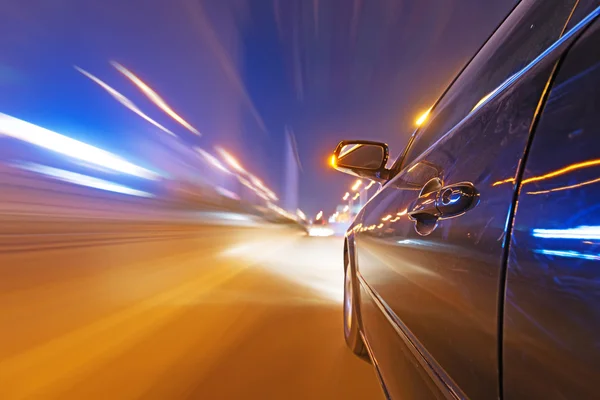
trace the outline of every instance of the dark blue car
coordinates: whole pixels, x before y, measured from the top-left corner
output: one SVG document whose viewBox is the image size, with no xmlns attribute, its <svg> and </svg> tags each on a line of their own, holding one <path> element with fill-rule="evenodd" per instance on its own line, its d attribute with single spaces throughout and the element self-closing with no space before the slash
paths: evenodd
<svg viewBox="0 0 600 400">
<path fill-rule="evenodd" d="M 387 168 L 388 148 L 384 143 L 356 140 L 342 141 L 334 153 L 337 170 L 382 183 L 382 189 L 364 206 L 346 234 L 344 253 L 345 271 L 344 331 L 347 343 L 354 352 L 371 359 L 387 396 L 396 399 L 600 399 L 600 170 L 600 3 L 596 0 L 522 0 L 436 102 L 393 165 Z"/>
</svg>

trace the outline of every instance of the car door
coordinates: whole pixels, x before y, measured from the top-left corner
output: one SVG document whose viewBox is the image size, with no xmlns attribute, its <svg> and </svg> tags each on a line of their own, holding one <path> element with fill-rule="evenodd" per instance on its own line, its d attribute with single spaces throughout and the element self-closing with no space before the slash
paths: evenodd
<svg viewBox="0 0 600 400">
<path fill-rule="evenodd" d="M 359 228 L 355 230 L 358 277 L 361 287 L 361 313 L 364 336 L 391 398 L 496 398 L 500 395 L 499 376 L 499 293 L 503 292 L 503 273 L 506 224 L 514 203 L 515 185 L 495 183 L 516 175 L 527 145 L 532 124 L 557 61 L 570 43 L 567 39 L 556 43 L 563 31 L 576 1 L 554 2 L 531 0 L 521 2 L 483 47 L 432 109 L 429 121 L 415 134 L 395 177 L 365 206 Z"/>
<path fill-rule="evenodd" d="M 518 207 L 514 218 L 507 270 L 503 344 L 503 370 L 505 399 L 595 399 L 599 398 L 598 381 L 600 369 L 600 211 L 600 20 L 596 20 L 569 51 L 558 71 L 534 134 L 520 183 Z M 600 7 L 587 18 L 595 18 L 600 12 Z"/>
</svg>

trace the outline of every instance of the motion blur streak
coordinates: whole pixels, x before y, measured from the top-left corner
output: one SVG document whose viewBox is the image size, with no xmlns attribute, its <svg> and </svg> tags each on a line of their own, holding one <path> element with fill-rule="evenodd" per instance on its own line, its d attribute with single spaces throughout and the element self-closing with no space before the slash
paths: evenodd
<svg viewBox="0 0 600 400">
<path fill-rule="evenodd" d="M 75 69 L 91 80 L 96 83 L 104 89 L 119 102 L 132 111 L 140 116 L 144 119 L 160 129 L 165 132 L 173 136 L 177 136 L 175 134 L 148 116 L 144 113 L 130 100 L 110 86 L 95 76 L 79 67 L 74 66 Z"/>
<path fill-rule="evenodd" d="M 236 161 L 238 160 L 225 150 L 219 147 L 216 147 L 216 150 L 226 162 L 238 172 L 243 173 L 247 173 L 247 172 L 241 165 L 238 161 Z"/>
<path fill-rule="evenodd" d="M 533 229 L 532 236 L 542 238 L 559 239 L 600 239 L 600 226 L 578 226 L 580 227 L 565 229 Z"/>
<path fill-rule="evenodd" d="M 544 194 L 554 192 L 567 190 L 584 186 L 600 182 L 600 178 L 599 178 L 587 181 L 576 184 L 565 186 L 554 188 L 553 189 L 537 191 L 527 192 L 526 193 L 531 195 Z"/>
<path fill-rule="evenodd" d="M 116 171 L 139 177 L 153 180 L 157 179 L 157 174 L 149 170 L 133 164 L 119 157 L 108 152 L 57 133 L 19 119 L 0 113 L 0 133 L 47 149 L 65 155 L 103 167 Z"/>
<path fill-rule="evenodd" d="M 201 133 L 181 117 L 153 90 L 137 76 L 117 62 L 112 61 L 111 64 L 120 72 L 130 80 L 159 108 L 183 126 L 196 135 L 201 136 Z"/>
<path fill-rule="evenodd" d="M 534 251 L 537 253 L 552 256 L 562 257 L 569 258 L 577 258 L 587 260 L 593 260 L 595 261 L 600 260 L 600 254 L 587 254 L 572 250 L 558 250 L 540 249 Z"/>
<path fill-rule="evenodd" d="M 29 163 L 24 163 L 15 165 L 19 168 L 30 171 L 35 172 L 67 182 L 108 191 L 142 197 L 153 197 L 153 195 L 149 193 L 134 189 L 108 181 L 80 174 L 51 167 Z"/>
<path fill-rule="evenodd" d="M 551 178 L 558 176 L 563 175 L 570 172 L 581 169 L 600 165 L 600 159 L 594 159 L 583 162 L 577 163 L 572 164 L 560 169 L 543 175 L 531 177 L 523 180 L 522 184 L 526 184 L 531 182 L 535 182 Z M 514 182 L 514 177 L 509 179 L 503 180 L 495 182 L 492 186 L 496 186 L 505 183 L 509 183 Z"/>
<path fill-rule="evenodd" d="M 209 153 L 202 149 L 196 146 L 195 150 L 207 161 L 213 166 L 218 169 L 228 174 L 231 174 L 231 171 L 230 171 L 215 157 Z"/>
<path fill-rule="evenodd" d="M 348 352 L 340 335 L 343 270 L 339 256 L 343 246 L 339 238 L 307 238 L 297 229 L 265 224 L 256 227 L 212 226 L 194 222 L 185 224 L 134 222 L 115 225 L 92 224 L 88 229 L 96 233 L 66 231 L 61 235 L 20 235 L 3 239 L 0 257 L 0 323 L 3 328 L 0 349 L 0 399 L 77 399 L 284 398 L 288 399 L 379 398 L 380 390 L 369 365 Z M 39 248 L 26 251 L 10 251 L 21 240 Z M 54 246 L 44 250 L 43 243 Z"/>
</svg>

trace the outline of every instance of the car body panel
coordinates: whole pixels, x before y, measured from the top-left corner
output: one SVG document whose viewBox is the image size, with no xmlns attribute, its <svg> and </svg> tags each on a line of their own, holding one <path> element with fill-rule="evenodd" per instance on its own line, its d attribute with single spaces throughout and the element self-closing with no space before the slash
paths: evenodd
<svg viewBox="0 0 600 400">
<path fill-rule="evenodd" d="M 394 179 L 366 208 L 363 227 L 375 226 L 375 229 L 357 233 L 359 273 L 431 355 L 429 362 L 435 361 L 446 373 L 457 386 L 464 388 L 466 396 L 477 398 L 496 397 L 498 393 L 497 324 L 498 293 L 503 259 L 503 238 L 506 220 L 511 208 L 514 190 L 510 185 L 494 187 L 493 182 L 515 175 L 526 145 L 533 116 L 552 68 L 551 62 L 519 82 L 482 108 L 428 153 Z M 438 177 L 445 183 L 472 182 L 480 193 L 481 202 L 462 217 L 439 221 L 438 227 L 427 237 L 420 236 L 407 216 L 407 210 L 418 195 L 418 190 L 432 177 Z M 379 327 L 364 325 L 368 341 L 381 342 Z M 395 369 L 393 361 L 381 367 Z M 509 136 L 497 134 L 509 130 Z M 407 393 L 396 393 L 401 399 Z M 504 117 L 513 114 L 513 120 Z M 383 221 L 390 214 L 393 218 Z"/>
<path fill-rule="evenodd" d="M 372 358 L 388 397 L 396 399 L 399 392 L 407 399 L 446 399 L 445 390 L 441 390 L 425 368 L 421 366 L 410 346 L 401 336 L 388 319 L 389 314 L 382 312 L 376 298 L 362 279 L 358 279 L 360 283 L 361 313 L 361 319 L 363 326 L 378 327 L 378 340 L 369 340 L 364 338 Z M 394 364 L 394 369 L 389 368 L 389 364 Z M 398 379 L 399 375 L 403 379 Z"/>
<path fill-rule="evenodd" d="M 531 130 L 558 62 L 583 28 L 578 26 L 518 73 L 425 152 L 408 165 L 367 203 L 351 229 L 354 233 L 358 274 L 361 285 L 361 310 L 364 336 L 380 369 L 382 378 L 392 398 L 438 398 L 440 393 L 449 398 L 496 398 L 501 396 L 500 375 L 500 336 L 504 280 L 508 224 L 511 220 L 516 197 L 515 178 L 519 173 L 529 143 Z M 480 193 L 480 202 L 465 214 L 455 218 L 441 219 L 431 234 L 424 236 L 415 231 L 415 223 L 407 217 L 422 187 L 433 178 L 441 179 L 443 185 L 470 182 Z M 403 385 L 404 377 L 423 376 L 425 369 L 433 384 L 418 385 L 422 391 L 416 397 L 413 385 Z M 401 341 L 406 348 L 415 348 L 418 352 L 399 350 Z M 411 364 L 415 371 L 406 370 Z"/>
<path fill-rule="evenodd" d="M 600 170 L 600 21 L 596 21 L 568 53 L 558 72 L 534 135 L 523 176 L 513 227 L 507 271 L 503 353 L 504 394 L 506 398 L 581 399 L 598 398 L 597 379 L 600 375 L 600 181 L 598 177 Z"/>
</svg>

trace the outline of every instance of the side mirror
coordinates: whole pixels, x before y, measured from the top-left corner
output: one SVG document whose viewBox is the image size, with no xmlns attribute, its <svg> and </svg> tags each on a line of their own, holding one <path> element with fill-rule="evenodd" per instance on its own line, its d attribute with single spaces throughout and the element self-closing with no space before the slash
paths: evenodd
<svg viewBox="0 0 600 400">
<path fill-rule="evenodd" d="M 341 141 L 335 149 L 332 159 L 332 165 L 335 169 L 348 174 L 381 182 L 388 180 L 390 171 L 385 168 L 389 155 L 388 147 L 385 143 L 369 141 L 350 140 L 348 141 Z"/>
</svg>

